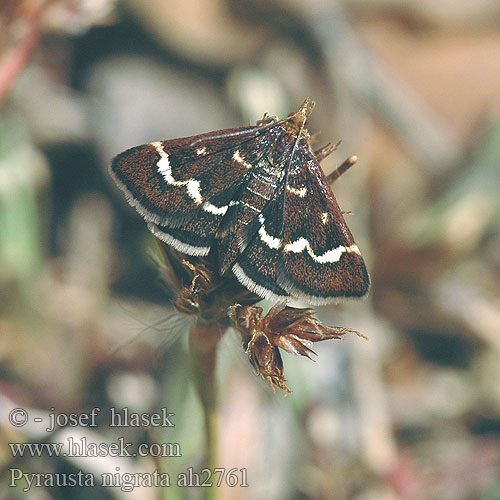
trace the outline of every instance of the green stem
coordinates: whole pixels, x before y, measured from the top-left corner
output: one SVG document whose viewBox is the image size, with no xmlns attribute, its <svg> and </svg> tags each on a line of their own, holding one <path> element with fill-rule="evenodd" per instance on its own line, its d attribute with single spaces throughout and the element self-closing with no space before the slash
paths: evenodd
<svg viewBox="0 0 500 500">
<path fill-rule="evenodd" d="M 194 383 L 203 407 L 205 423 L 206 447 L 206 466 L 213 471 L 217 464 L 217 391 L 215 378 L 216 374 L 216 350 L 217 344 L 227 327 L 224 323 L 214 321 L 207 322 L 198 321 L 190 330 L 189 343 L 191 360 Z M 206 500 L 213 500 L 217 499 L 216 486 L 204 489 Z"/>
</svg>

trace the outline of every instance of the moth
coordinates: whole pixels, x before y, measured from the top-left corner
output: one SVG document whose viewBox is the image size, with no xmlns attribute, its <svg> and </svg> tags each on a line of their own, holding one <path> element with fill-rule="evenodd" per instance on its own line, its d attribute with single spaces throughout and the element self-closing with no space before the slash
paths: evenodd
<svg viewBox="0 0 500 500">
<path fill-rule="evenodd" d="M 144 217 L 153 235 L 181 252 L 193 256 L 213 255 L 222 276 L 232 274 L 249 290 L 264 298 L 276 301 L 300 299 L 314 306 L 349 297 L 362 297 L 368 292 L 370 281 L 366 266 L 322 170 L 319 162 L 336 148 L 329 144 L 316 152 L 312 151 L 306 123 L 315 104 L 307 98 L 298 111 L 281 120 L 265 115 L 256 125 L 222 130 L 184 138 L 153 142 L 126 150 L 111 160 L 110 173 L 130 203 Z"/>
</svg>

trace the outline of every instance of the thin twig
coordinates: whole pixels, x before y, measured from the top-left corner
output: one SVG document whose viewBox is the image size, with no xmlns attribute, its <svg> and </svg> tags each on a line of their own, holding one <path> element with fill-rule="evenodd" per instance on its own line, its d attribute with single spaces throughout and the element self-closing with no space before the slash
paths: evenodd
<svg viewBox="0 0 500 500">
<path fill-rule="evenodd" d="M 357 162 L 357 156 L 353 155 L 348 158 L 339 166 L 331 173 L 327 177 L 327 181 L 329 185 L 333 184 L 338 178 Z"/>
</svg>

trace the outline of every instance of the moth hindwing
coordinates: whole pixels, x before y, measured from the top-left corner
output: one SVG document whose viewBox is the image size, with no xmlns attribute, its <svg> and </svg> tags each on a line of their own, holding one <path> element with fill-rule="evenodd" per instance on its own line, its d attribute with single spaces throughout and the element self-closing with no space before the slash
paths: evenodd
<svg viewBox="0 0 500 500">
<path fill-rule="evenodd" d="M 154 142 L 127 150 L 114 158 L 109 171 L 129 202 L 146 220 L 149 228 L 157 237 L 183 253 L 202 256 L 212 252 L 216 257 L 221 274 L 232 273 L 248 289 L 264 298 L 279 300 L 298 298 L 313 304 L 321 304 L 348 297 L 362 297 L 369 290 L 369 277 L 363 260 L 320 166 L 318 159 L 333 151 L 334 147 L 321 148 L 317 158 L 310 147 L 310 137 L 305 125 L 314 105 L 307 99 L 297 112 L 282 120 L 264 119 L 254 126 L 223 130 L 185 138 Z"/>
</svg>

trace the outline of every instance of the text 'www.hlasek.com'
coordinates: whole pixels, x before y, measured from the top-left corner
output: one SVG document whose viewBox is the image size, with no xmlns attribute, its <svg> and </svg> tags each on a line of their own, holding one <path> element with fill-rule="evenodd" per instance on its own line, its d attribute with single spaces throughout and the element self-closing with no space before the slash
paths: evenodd
<svg viewBox="0 0 500 500">
<path fill-rule="evenodd" d="M 85 413 L 57 413 L 52 407 L 47 415 L 32 416 L 24 408 L 13 408 L 8 415 L 9 424 L 14 428 L 28 427 L 38 435 L 42 432 L 47 434 L 36 442 L 19 441 L 7 443 L 15 465 L 9 468 L 10 476 L 9 487 L 21 489 L 25 492 L 37 487 L 95 487 L 118 488 L 122 491 L 128 492 L 140 487 L 169 487 L 174 485 L 178 487 L 247 487 L 247 468 L 204 468 L 197 470 L 191 466 L 173 474 L 155 467 L 152 471 L 136 470 L 133 460 L 150 456 L 154 465 L 159 465 L 158 458 L 182 459 L 181 443 L 175 442 L 132 442 L 123 436 L 104 441 L 103 436 L 92 429 L 105 425 L 107 432 L 116 428 L 143 428 L 149 431 L 154 428 L 175 428 L 175 414 L 164 408 L 155 413 L 135 413 L 126 407 L 119 409 L 112 407 L 103 412 L 100 408 L 96 407 Z M 31 459 L 42 458 L 67 460 L 81 466 L 68 472 L 40 471 L 33 472 L 23 465 Z"/>
</svg>

